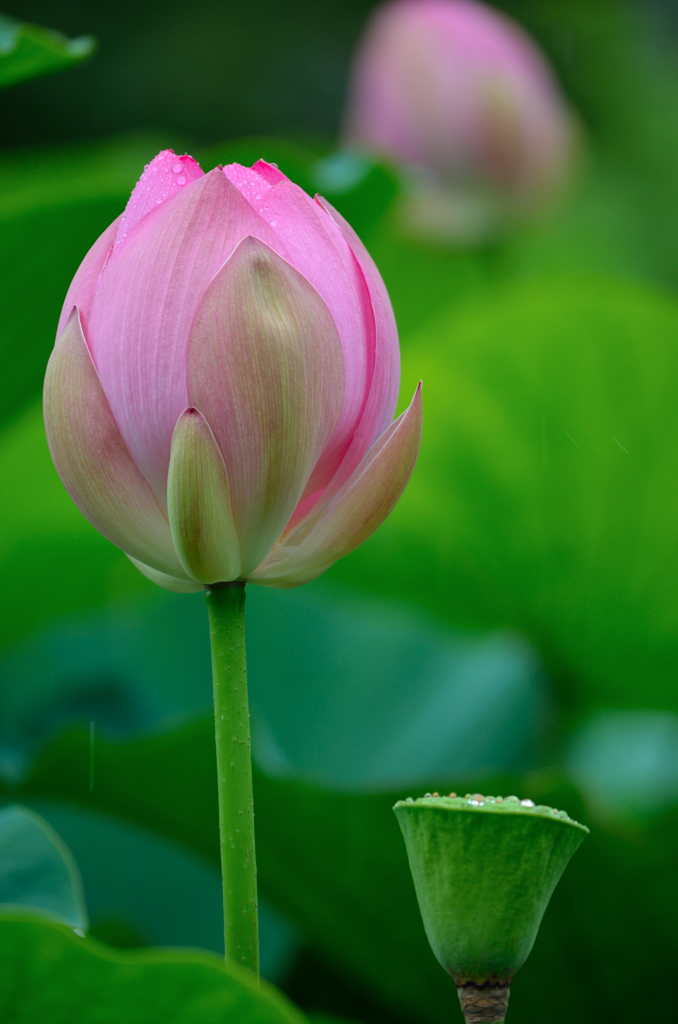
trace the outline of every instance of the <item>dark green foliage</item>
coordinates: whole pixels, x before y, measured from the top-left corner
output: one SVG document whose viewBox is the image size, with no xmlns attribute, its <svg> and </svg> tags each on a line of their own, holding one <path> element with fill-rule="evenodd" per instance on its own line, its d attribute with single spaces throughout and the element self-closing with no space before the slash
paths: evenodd
<svg viewBox="0 0 678 1024">
<path fill-rule="evenodd" d="M 455 988 L 434 959 L 424 933 L 404 848 L 392 810 L 394 799 L 407 794 L 340 794 L 255 774 L 255 792 L 258 870 L 262 896 L 292 919 L 325 962 L 397 1015 L 421 1021 L 448 1021 L 456 1001 Z M 511 1015 L 524 1024 L 542 1024 L 545 1005 L 554 1024 L 570 1024 L 573 1018 L 594 1022 L 604 1011 L 620 1023 L 640 1018 L 646 998 L 643 988 L 628 983 L 633 976 L 670 975 L 678 939 L 678 886 L 673 865 L 678 834 L 678 819 L 672 814 L 621 834 L 598 821 L 556 889 L 531 955 L 512 986 Z M 47 798 L 64 800 L 119 816 L 185 844 L 217 865 L 219 861 L 213 722 L 208 718 L 177 731 L 118 745 L 97 740 L 95 747 L 96 786 L 89 792 L 89 736 L 74 731 L 54 741 L 40 755 L 22 786 L 6 794 L 12 799 Z M 535 802 L 563 808 L 585 823 L 589 819 L 575 791 L 558 777 L 534 776 L 526 780 L 506 778 L 487 780 L 482 785 L 491 792 L 531 797 Z M 657 996 L 657 1015 L 671 1014 L 672 995 L 667 989 Z M 455 791 L 464 792 L 464 780 L 454 780 Z M 643 935 L 643 942 L 629 942 L 628 935 Z M 451 788 L 435 780 L 442 793 Z"/>
<path fill-rule="evenodd" d="M 95 43 L 93 39 L 85 36 L 74 39 L 68 39 L 56 32 L 34 25 L 21 23 L 0 14 L 0 89 L 16 83 L 66 69 L 80 63 L 94 52 Z"/>
</svg>

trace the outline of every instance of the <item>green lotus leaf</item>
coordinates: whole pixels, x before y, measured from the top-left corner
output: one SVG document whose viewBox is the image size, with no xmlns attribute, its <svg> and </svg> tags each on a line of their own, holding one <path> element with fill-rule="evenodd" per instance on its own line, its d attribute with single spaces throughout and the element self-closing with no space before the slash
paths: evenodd
<svg viewBox="0 0 678 1024">
<path fill-rule="evenodd" d="M 113 950 L 93 940 L 80 937 L 62 925 L 14 914 L 0 915 L 0 1018 L 18 1024 L 35 1024 L 38 1020 L 76 1024 L 156 1024 L 160 1021 L 188 1024 L 303 1024 L 303 1017 L 281 994 L 264 982 L 259 983 L 249 972 L 200 952 L 156 950 L 130 951 Z"/>
</svg>

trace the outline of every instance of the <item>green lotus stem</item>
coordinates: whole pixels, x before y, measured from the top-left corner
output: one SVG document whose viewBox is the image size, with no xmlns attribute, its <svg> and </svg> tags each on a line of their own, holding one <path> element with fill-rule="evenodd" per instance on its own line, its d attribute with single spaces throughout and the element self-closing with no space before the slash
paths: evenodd
<svg viewBox="0 0 678 1024">
<path fill-rule="evenodd" d="M 225 959 L 248 968 L 259 976 L 259 958 L 257 892 L 249 710 L 248 706 L 244 622 L 245 591 L 243 582 L 232 582 L 205 586 L 209 618 L 212 659 L 218 787 L 220 842 L 224 911 Z"/>
</svg>

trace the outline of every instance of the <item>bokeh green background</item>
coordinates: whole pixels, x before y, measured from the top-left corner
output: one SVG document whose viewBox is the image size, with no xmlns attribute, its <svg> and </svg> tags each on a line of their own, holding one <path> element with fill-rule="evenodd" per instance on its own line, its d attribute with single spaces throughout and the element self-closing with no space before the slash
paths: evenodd
<svg viewBox="0 0 678 1024">
<path fill-rule="evenodd" d="M 273 159 L 305 189 L 323 189 L 354 225 L 376 258 L 391 293 L 401 333 L 404 405 L 420 377 L 424 379 L 425 433 L 419 467 L 395 514 L 372 539 L 315 583 L 292 593 L 251 588 L 248 603 L 264 956 L 267 973 L 304 1009 L 371 1022 L 442 1021 L 459 1012 L 454 991 L 427 947 L 391 803 L 423 789 L 511 791 L 562 806 L 593 829 L 556 891 L 532 955 L 514 983 L 510 1016 L 521 1021 L 633 1021 L 646 1012 L 645 980 L 670 976 L 678 953 L 678 640 L 678 48 L 672 7 L 601 0 L 528 0 L 500 5 L 532 32 L 550 56 L 582 127 L 579 166 L 566 199 L 550 220 L 474 250 L 435 247 L 404 237 L 396 216 L 397 169 L 371 164 L 329 190 L 351 53 L 372 5 L 365 3 L 220 2 L 184 4 L 8 3 L 4 13 L 100 41 L 87 64 L 0 92 L 0 354 L 0 752 L 4 799 L 39 809 L 66 839 L 83 873 L 93 933 L 112 945 L 190 945 L 218 949 L 220 913 L 207 632 L 200 595 L 174 598 L 157 591 L 79 515 L 63 491 L 49 460 L 41 422 L 40 387 L 66 287 L 89 245 L 122 208 L 144 164 L 162 147 L 188 148 L 208 167 L 227 160 Z M 675 1018 L 676 994 L 666 985 L 652 997 L 656 1017 Z"/>
</svg>

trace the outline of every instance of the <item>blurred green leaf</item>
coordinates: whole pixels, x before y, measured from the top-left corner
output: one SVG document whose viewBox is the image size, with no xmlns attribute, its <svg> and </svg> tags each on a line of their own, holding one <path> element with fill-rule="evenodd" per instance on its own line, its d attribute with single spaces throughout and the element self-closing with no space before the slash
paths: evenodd
<svg viewBox="0 0 678 1024">
<path fill-rule="evenodd" d="M 455 988 L 435 960 L 424 935 L 402 841 L 391 807 L 403 794 L 341 794 L 255 772 L 257 855 L 262 896 L 293 922 L 326 961 L 391 1010 L 425 1021 L 447 1021 L 456 1002 Z M 562 1024 L 599 1021 L 603 1008 L 615 1020 L 631 1024 L 641 1016 L 646 995 L 642 986 L 628 987 L 628 977 L 670 974 L 678 948 L 678 883 L 674 868 L 678 815 L 673 812 L 621 837 L 598 823 L 556 889 L 533 952 L 512 987 L 512 1013 L 526 1024 L 541 1024 L 547 1007 L 549 1020 Z M 20 787 L 8 791 L 14 797 L 59 799 L 106 812 L 143 825 L 192 848 L 215 864 L 219 863 L 213 721 L 208 717 L 185 728 L 123 744 L 95 742 L 95 791 L 89 792 L 89 738 L 85 732 L 68 732 L 47 746 Z M 483 783 L 484 792 L 529 795 L 536 801 L 562 807 L 579 820 L 590 823 L 574 789 L 556 778 L 533 776 L 525 780 L 503 778 Z M 659 992 L 657 1015 L 671 1015 L 672 992 Z M 628 934 L 643 934 L 642 948 L 628 940 Z M 434 780 L 441 793 L 449 788 Z"/>
<path fill-rule="evenodd" d="M 592 706 L 676 707 L 675 665 L 678 657 L 678 532 L 678 478 L 674 469 L 678 442 L 678 304 L 673 296 L 622 281 L 563 279 L 508 287 L 480 302 L 445 313 L 415 336 L 406 339 L 402 394 L 406 401 L 420 377 L 424 379 L 425 437 L 414 477 L 392 517 L 362 548 L 330 570 L 335 578 L 389 593 L 393 587 L 451 621 L 483 626 L 517 625 L 536 642 L 569 708 L 579 713 Z"/>
<path fill-rule="evenodd" d="M 442 309 L 447 309 L 451 303 L 464 302 L 471 296 L 481 295 L 493 284 L 504 269 L 501 250 L 491 248 L 480 250 L 465 250 L 439 245 L 408 237 L 404 234 L 398 220 L 398 209 L 394 208 L 386 212 L 373 227 L 364 241 L 381 274 L 389 293 L 401 338 L 407 339 L 408 333 L 419 327 Z"/>
<path fill-rule="evenodd" d="M 0 15 L 0 88 L 69 68 L 80 63 L 93 53 L 96 45 L 93 37 L 87 36 L 69 39 L 57 32 L 35 25 L 22 23 L 4 15 Z"/>
<path fill-rule="evenodd" d="M 0 534 L 0 576 L 2 582 L 0 610 L 0 650 L 42 623 L 71 611 L 104 605 L 116 593 L 151 591 L 153 586 L 142 577 L 125 556 L 90 525 L 72 502 L 58 477 L 51 461 L 45 437 L 41 406 L 37 403 L 27 408 L 15 422 L 0 432 L 0 506 L 2 510 L 2 530 Z M 49 581 L 46 592 L 38 600 L 36 588 L 43 581 Z"/>
<path fill-rule="evenodd" d="M 163 950 L 114 951 L 93 940 L 79 938 L 62 926 L 12 915 L 0 916 L 0 1016 L 17 1024 L 34 1024 L 38 1021 L 68 1021 L 76 1024 L 151 1024 L 170 1020 L 179 1024 L 223 1024 L 224 1020 L 245 1024 L 301 1024 L 303 1017 L 274 988 L 220 959 L 196 952 L 171 952 Z"/>
<path fill-rule="evenodd" d="M 0 904 L 6 912 L 7 907 L 33 909 L 71 927 L 86 930 L 88 922 L 80 874 L 72 854 L 58 835 L 42 817 L 21 806 L 11 806 L 0 811 Z"/>
<path fill-rule="evenodd" d="M 364 240 L 381 220 L 398 192 L 397 172 L 385 163 L 377 162 L 349 151 L 338 151 L 314 163 L 310 169 L 310 173 L 313 190 L 323 195 L 342 215 Z"/>
</svg>

